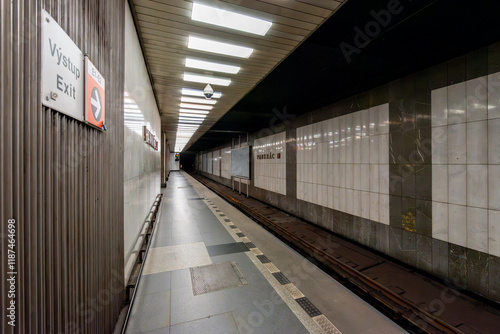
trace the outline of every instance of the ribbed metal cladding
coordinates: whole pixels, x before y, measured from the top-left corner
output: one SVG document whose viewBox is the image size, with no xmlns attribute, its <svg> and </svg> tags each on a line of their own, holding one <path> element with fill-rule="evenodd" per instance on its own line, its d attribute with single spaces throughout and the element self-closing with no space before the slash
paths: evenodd
<svg viewBox="0 0 500 334">
<path fill-rule="evenodd" d="M 0 176 L 1 255 L 0 328 L 2 333 L 111 333 L 122 307 L 123 298 L 123 122 L 124 12 L 125 0 L 84 0 L 48 1 L 34 0 L 16 1 L 0 0 Z M 63 28 L 83 52 L 87 52 L 90 58 L 106 79 L 106 123 L 108 130 L 102 133 L 58 112 L 42 107 L 39 96 L 40 86 L 40 20 L 42 7 L 46 9 Z M 7 221 L 12 218 L 16 220 L 17 291 L 16 302 L 16 327 L 9 326 L 6 316 L 8 302 L 6 277 L 7 259 Z"/>
</svg>

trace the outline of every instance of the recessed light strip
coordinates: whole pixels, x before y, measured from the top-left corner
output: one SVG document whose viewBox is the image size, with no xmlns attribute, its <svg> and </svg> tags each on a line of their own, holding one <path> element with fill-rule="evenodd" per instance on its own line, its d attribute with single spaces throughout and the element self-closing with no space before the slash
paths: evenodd
<svg viewBox="0 0 500 334">
<path fill-rule="evenodd" d="M 184 81 L 196 82 L 201 83 L 206 83 L 214 85 L 227 86 L 229 86 L 231 82 L 231 79 L 227 78 L 209 76 L 196 74 L 194 73 L 185 72 L 183 77 Z"/>
<path fill-rule="evenodd" d="M 206 110 L 212 110 L 213 108 L 213 106 L 209 105 L 193 104 L 185 103 L 180 103 L 180 107 L 183 108 L 195 109 Z"/>
<path fill-rule="evenodd" d="M 181 96 L 181 101 L 184 102 L 194 103 L 209 104 L 213 105 L 217 103 L 217 101 L 215 100 L 189 97 L 185 96 Z"/>
<path fill-rule="evenodd" d="M 191 58 L 186 58 L 185 65 L 186 67 L 199 69 L 212 71 L 232 74 L 236 74 L 239 72 L 240 68 L 241 67 L 229 65 L 217 63 L 206 61 L 198 60 Z"/>
<path fill-rule="evenodd" d="M 249 16 L 222 9 L 196 3 L 193 3 L 193 6 L 191 19 L 197 21 L 246 32 L 259 35 L 264 36 L 272 26 L 272 22 L 267 21 Z"/>
<path fill-rule="evenodd" d="M 203 51 L 220 54 L 238 57 L 243 58 L 249 58 L 253 52 L 252 48 L 245 47 L 227 43 L 220 42 L 212 40 L 205 39 L 192 36 L 189 36 L 188 41 L 188 48 Z"/>
<path fill-rule="evenodd" d="M 209 112 L 210 111 L 204 110 L 200 110 L 190 109 L 180 108 L 179 110 L 180 112 L 196 114 L 208 114 Z"/>
</svg>

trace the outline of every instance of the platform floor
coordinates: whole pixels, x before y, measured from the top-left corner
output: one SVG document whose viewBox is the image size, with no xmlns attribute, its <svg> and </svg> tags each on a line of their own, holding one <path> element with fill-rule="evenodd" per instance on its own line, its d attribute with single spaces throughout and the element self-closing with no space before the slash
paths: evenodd
<svg viewBox="0 0 500 334">
<path fill-rule="evenodd" d="M 188 175 L 182 172 L 172 172 L 163 199 L 161 211 L 127 329 L 127 333 L 285 333 L 290 334 L 297 333 L 406 333 L 405 331 L 243 214 Z"/>
</svg>

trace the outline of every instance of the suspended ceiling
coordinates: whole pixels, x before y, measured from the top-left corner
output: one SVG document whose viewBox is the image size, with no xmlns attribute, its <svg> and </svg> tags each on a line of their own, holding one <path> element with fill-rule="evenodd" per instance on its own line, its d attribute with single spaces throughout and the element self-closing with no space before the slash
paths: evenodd
<svg viewBox="0 0 500 334">
<path fill-rule="evenodd" d="M 454 64 L 449 70 L 457 73 L 458 80 L 464 80 L 462 75 L 496 65 L 482 61 L 465 67 L 468 52 L 479 53 L 473 59 L 485 60 L 484 53 L 499 52 L 484 47 L 500 41 L 500 27 L 498 20 L 500 5 L 499 1 L 474 2 L 463 0 L 421 0 L 417 1 L 403 0 L 398 1 L 402 10 L 391 16 L 390 22 L 357 53 L 353 53 L 349 63 L 340 48 L 342 41 L 354 45 L 355 29 L 364 29 L 368 23 L 375 21 L 371 11 L 379 12 L 385 9 L 392 0 L 348 0 L 304 42 L 249 93 L 234 106 L 207 132 L 194 143 L 183 156 L 230 143 L 232 134 L 227 130 L 234 131 L 235 138 L 247 132 L 251 133 L 274 124 L 279 125 L 279 118 L 274 111 L 283 113 L 285 109 L 289 116 L 297 116 L 341 100 L 345 101 L 347 109 L 363 102 L 368 98 L 364 92 L 408 75 L 455 58 Z"/>
<path fill-rule="evenodd" d="M 315 30 L 339 8 L 343 1 L 319 0 L 300 1 L 288 0 L 247 0 L 211 1 L 199 2 L 209 5 L 273 22 L 272 26 L 265 36 L 260 36 L 216 26 L 191 20 L 192 1 L 174 0 L 132 0 L 131 6 L 161 114 L 162 129 L 166 134 L 172 149 L 176 139 L 181 93 L 181 88 L 203 89 L 206 84 L 183 81 L 184 72 L 188 72 L 206 75 L 214 75 L 230 78 L 233 82 L 227 87 L 212 85 L 216 92 L 221 92 L 222 96 L 217 102 L 186 147 L 186 149 L 209 129 L 229 110 Z M 249 59 L 244 59 L 188 49 L 187 45 L 189 36 L 194 36 L 254 48 L 253 52 Z M 238 74 L 230 75 L 185 68 L 185 60 L 187 56 L 199 59 L 238 66 L 242 67 Z"/>
</svg>

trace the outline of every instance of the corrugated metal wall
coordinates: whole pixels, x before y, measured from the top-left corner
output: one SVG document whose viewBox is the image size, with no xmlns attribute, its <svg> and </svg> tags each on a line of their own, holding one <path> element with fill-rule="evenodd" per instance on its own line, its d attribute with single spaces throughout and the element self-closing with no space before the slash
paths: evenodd
<svg viewBox="0 0 500 334">
<path fill-rule="evenodd" d="M 13 1 L 1 0 L 0 5 L 0 141 L 0 172 L 1 178 L 0 211 L 2 231 L 0 260 L 2 276 L 6 274 L 7 263 L 7 221 L 11 218 L 16 219 L 17 293 L 16 328 L 9 326 L 6 319 L 7 295 L 7 283 L 4 276 L 1 281 L 0 327 L 2 333 L 111 333 L 122 306 L 123 296 L 123 70 L 124 59 L 123 32 L 125 2 L 121 0 Z M 38 94 L 40 87 L 40 18 L 42 7 L 47 10 L 81 49 L 87 54 L 106 79 L 106 124 L 109 131 L 102 133 L 62 114 L 42 107 Z"/>
</svg>

